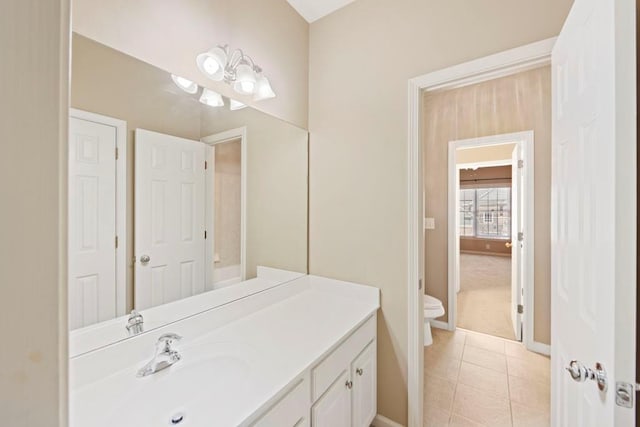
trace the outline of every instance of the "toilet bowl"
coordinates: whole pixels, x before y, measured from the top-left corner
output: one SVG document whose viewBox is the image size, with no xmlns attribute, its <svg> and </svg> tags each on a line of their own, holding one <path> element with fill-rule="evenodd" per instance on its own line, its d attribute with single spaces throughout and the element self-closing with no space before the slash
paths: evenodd
<svg viewBox="0 0 640 427">
<path fill-rule="evenodd" d="M 430 346 L 433 342 L 431 331 L 431 327 L 430 322 L 435 319 L 445 314 L 445 311 L 441 301 L 434 297 L 424 294 L 424 346 Z"/>
</svg>

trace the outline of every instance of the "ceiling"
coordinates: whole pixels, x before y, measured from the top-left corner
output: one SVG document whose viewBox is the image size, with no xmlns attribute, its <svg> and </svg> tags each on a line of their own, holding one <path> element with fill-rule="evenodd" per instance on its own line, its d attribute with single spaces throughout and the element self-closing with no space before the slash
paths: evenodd
<svg viewBox="0 0 640 427">
<path fill-rule="evenodd" d="M 287 0 L 294 9 L 310 23 L 315 21 L 353 2 L 355 0 Z"/>
</svg>

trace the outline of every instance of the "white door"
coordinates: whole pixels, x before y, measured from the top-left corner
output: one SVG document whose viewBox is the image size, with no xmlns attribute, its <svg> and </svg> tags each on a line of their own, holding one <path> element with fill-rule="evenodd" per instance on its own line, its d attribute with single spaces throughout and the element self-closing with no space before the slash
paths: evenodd
<svg viewBox="0 0 640 427">
<path fill-rule="evenodd" d="M 552 57 L 553 99 L 552 184 L 552 343 L 552 426 L 606 427 L 611 426 L 625 427 L 633 425 L 633 410 L 615 406 L 615 381 L 635 381 L 635 240 L 636 236 L 635 91 L 635 49 L 634 2 L 630 0 L 576 0 L 555 46 Z M 585 379 L 579 383 L 585 368 L 595 369 L 597 363 L 604 367 L 608 381 L 606 390 L 600 390 L 596 381 Z M 574 364 L 574 376 L 567 369 L 573 359 L 583 365 Z"/>
<path fill-rule="evenodd" d="M 137 128 L 135 135 L 135 307 L 140 310 L 197 294 L 205 291 L 205 268 L 204 264 L 205 248 L 205 147 L 203 143 L 144 130 Z"/>
<path fill-rule="evenodd" d="M 523 283 L 522 264 L 524 261 L 523 251 L 524 241 L 519 238 L 521 232 L 524 237 L 524 222 L 523 193 L 524 185 L 522 162 L 522 148 L 520 144 L 516 144 L 512 154 L 511 216 L 511 305 L 511 313 L 512 323 L 516 339 L 522 341 L 522 315 L 517 308 L 522 305 L 523 297 L 522 289 Z"/>
<path fill-rule="evenodd" d="M 372 341 L 353 362 L 351 368 L 351 378 L 353 378 L 352 426 L 357 427 L 369 427 L 377 413 L 376 353 L 376 341 Z"/>
<path fill-rule="evenodd" d="M 329 389 L 312 408 L 312 418 L 311 423 L 312 427 L 351 427 L 351 390 L 349 386 L 349 376 L 349 372 L 345 371 L 334 383 Z"/>
<path fill-rule="evenodd" d="M 116 183 L 116 127 L 70 117 L 69 124 L 69 173 L 68 238 L 69 315 L 70 329 L 78 328 L 116 317 Z"/>
</svg>

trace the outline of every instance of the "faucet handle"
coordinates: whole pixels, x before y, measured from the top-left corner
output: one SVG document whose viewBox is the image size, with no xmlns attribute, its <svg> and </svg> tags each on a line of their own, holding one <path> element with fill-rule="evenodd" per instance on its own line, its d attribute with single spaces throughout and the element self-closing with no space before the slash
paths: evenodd
<svg viewBox="0 0 640 427">
<path fill-rule="evenodd" d="M 165 352 L 171 351 L 171 347 L 174 341 L 178 341 L 183 338 L 179 335 L 174 333 L 165 333 L 158 338 L 157 345 L 158 349 L 160 349 Z"/>
</svg>

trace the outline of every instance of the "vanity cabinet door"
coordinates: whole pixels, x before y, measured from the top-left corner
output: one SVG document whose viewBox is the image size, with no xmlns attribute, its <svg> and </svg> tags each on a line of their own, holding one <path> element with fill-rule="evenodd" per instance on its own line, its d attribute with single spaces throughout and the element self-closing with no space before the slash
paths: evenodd
<svg viewBox="0 0 640 427">
<path fill-rule="evenodd" d="M 377 376 L 376 355 L 376 342 L 374 339 L 353 362 L 351 366 L 351 378 L 353 379 L 352 400 L 352 411 L 353 427 L 365 427 L 370 425 L 376 415 L 377 407 L 377 387 L 376 380 Z"/>
<path fill-rule="evenodd" d="M 312 408 L 312 427 L 351 427 L 351 391 L 353 384 L 350 379 L 348 371 L 344 371 Z"/>
</svg>

